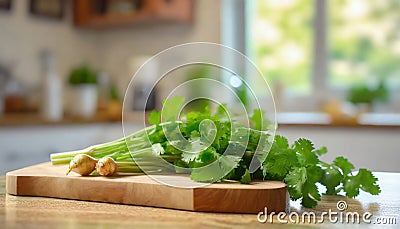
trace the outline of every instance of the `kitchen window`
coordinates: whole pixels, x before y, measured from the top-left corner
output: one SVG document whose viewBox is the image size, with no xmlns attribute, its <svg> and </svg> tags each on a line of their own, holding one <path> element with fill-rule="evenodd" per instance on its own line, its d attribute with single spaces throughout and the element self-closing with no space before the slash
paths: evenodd
<svg viewBox="0 0 400 229">
<path fill-rule="evenodd" d="M 365 84 L 370 87 L 376 87 L 381 81 L 387 86 L 392 98 L 389 102 L 388 111 L 393 111 L 395 102 L 399 97 L 398 93 L 400 86 L 400 4 L 398 0 L 371 1 L 367 0 L 313 0 L 257 0 L 246 1 L 244 18 L 247 32 L 245 37 L 246 45 L 244 50 L 256 64 L 269 82 L 276 96 L 280 97 L 287 105 L 284 110 L 292 111 L 305 110 L 317 110 L 322 103 L 333 98 L 345 100 L 347 91 L 353 86 Z"/>
</svg>

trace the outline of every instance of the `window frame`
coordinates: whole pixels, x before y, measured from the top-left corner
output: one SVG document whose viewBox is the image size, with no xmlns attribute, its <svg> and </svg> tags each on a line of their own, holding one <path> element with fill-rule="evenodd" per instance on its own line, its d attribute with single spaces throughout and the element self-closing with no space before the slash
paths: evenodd
<svg viewBox="0 0 400 229">
<path fill-rule="evenodd" d="M 311 87 L 310 93 L 304 95 L 294 96 L 282 95 L 277 102 L 282 104 L 276 104 L 278 112 L 281 111 L 316 111 L 320 110 L 322 104 L 330 100 L 335 99 L 340 101 L 344 99 L 346 95 L 347 89 L 343 88 L 337 88 L 329 86 L 329 78 L 330 74 L 329 67 L 329 51 L 328 40 L 329 32 L 328 25 L 329 13 L 327 0 L 314 0 L 314 29 L 313 36 L 314 42 L 312 54 L 312 62 L 310 79 Z M 222 6 L 221 19 L 222 25 L 221 40 L 223 44 L 233 48 L 247 55 L 252 60 L 254 56 L 249 42 L 251 23 L 247 15 L 251 14 L 254 1 L 231 0 L 222 0 Z M 392 92 L 393 97 L 387 106 L 394 112 L 400 111 L 400 107 L 395 104 L 400 101 L 400 93 Z"/>
</svg>

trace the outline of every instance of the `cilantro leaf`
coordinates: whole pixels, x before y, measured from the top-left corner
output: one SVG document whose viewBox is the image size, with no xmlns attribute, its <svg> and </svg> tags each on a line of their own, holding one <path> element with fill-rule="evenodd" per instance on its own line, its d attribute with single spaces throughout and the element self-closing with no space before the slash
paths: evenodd
<svg viewBox="0 0 400 229">
<path fill-rule="evenodd" d="M 371 171 L 367 170 L 368 169 L 361 168 L 358 173 L 357 176 L 361 177 L 359 178 L 361 186 L 361 189 L 373 195 L 376 195 L 380 193 L 381 191 L 379 186 L 377 183 L 378 179 L 373 175 Z"/>
<path fill-rule="evenodd" d="M 316 165 L 319 161 L 318 157 L 313 153 L 309 151 L 299 151 L 298 154 L 298 160 L 301 166 L 311 166 Z"/>
<path fill-rule="evenodd" d="M 299 162 L 301 166 L 309 166 L 316 165 L 319 161 L 318 156 L 313 152 L 314 148 L 314 147 L 313 143 L 309 140 L 303 138 L 299 138 L 301 139 L 296 140 L 292 147 L 297 153 Z"/>
<path fill-rule="evenodd" d="M 377 178 L 373 176 L 372 172 L 366 169 L 360 169 L 356 176 L 349 176 L 345 179 L 344 184 L 344 191 L 346 192 L 346 196 L 352 198 L 358 195 L 359 194 L 359 190 L 361 189 L 371 194 L 375 195 L 379 194 L 381 190 L 380 189 L 379 185 L 377 183 Z"/>
<path fill-rule="evenodd" d="M 218 156 L 218 158 L 215 162 L 197 169 L 193 169 L 190 178 L 195 181 L 200 182 L 214 182 L 219 181 L 228 174 L 235 168 L 237 167 L 239 162 L 242 158 L 234 156 L 228 155 L 230 156 L 226 156 L 220 155 L 222 156 Z"/>
<path fill-rule="evenodd" d="M 289 144 L 287 139 L 284 137 L 279 135 L 275 135 L 274 142 L 273 147 L 272 145 L 271 151 L 279 151 L 283 150 L 284 151 L 288 149 L 289 148 Z"/>
<path fill-rule="evenodd" d="M 316 180 L 319 180 L 322 172 L 318 166 L 314 166 L 308 168 L 302 167 L 298 167 L 294 169 L 285 177 L 285 181 L 288 186 L 288 190 L 292 200 L 296 200 L 302 198 L 302 205 L 306 207 L 313 207 L 317 205 L 317 200 L 321 200 L 321 196 L 316 185 Z"/>
<path fill-rule="evenodd" d="M 344 175 L 346 175 L 350 173 L 353 168 L 354 170 L 354 165 L 351 163 L 345 158 L 341 156 L 339 157 L 337 157 L 333 162 L 333 164 L 340 168 L 342 171 Z"/>
<path fill-rule="evenodd" d="M 185 100 L 185 98 L 177 96 L 176 96 L 169 99 L 165 99 L 163 102 L 163 107 L 161 111 L 161 121 L 164 122 L 171 122 L 176 120 L 179 115 L 179 111 Z"/>
<path fill-rule="evenodd" d="M 347 197 L 352 198 L 358 195 L 359 193 L 360 183 L 359 185 L 358 177 L 352 176 L 344 180 L 344 187 L 343 187 Z"/>
<path fill-rule="evenodd" d="M 307 170 L 307 179 L 309 182 L 316 183 L 321 179 L 323 172 L 321 168 L 319 166 L 313 165 L 314 166 L 307 167 L 306 172 Z"/>
<path fill-rule="evenodd" d="M 302 202 L 301 202 L 304 207 L 311 208 L 316 206 L 317 205 L 317 201 L 315 200 L 321 200 L 321 196 L 318 191 L 318 189 L 315 183 L 310 182 L 306 182 L 304 186 L 303 187 L 303 193 Z"/>
<path fill-rule="evenodd" d="M 263 110 L 259 109 L 255 109 L 253 112 L 253 115 L 249 118 L 251 122 L 251 127 L 256 130 L 264 130 L 268 129 L 265 127 L 267 127 L 263 121 L 263 117 L 265 112 Z"/>
<path fill-rule="evenodd" d="M 244 174 L 241 178 L 240 183 L 245 184 L 250 184 L 251 182 L 251 178 L 250 173 L 248 169 L 247 168 Z"/>
<path fill-rule="evenodd" d="M 283 180 L 292 168 L 298 165 L 298 162 L 295 151 L 291 149 L 287 149 L 286 151 L 271 151 L 268 155 L 266 160 L 264 161 L 263 166 L 263 170 L 264 178 L 268 174 L 270 178 L 275 178 L 278 180 Z"/>
<path fill-rule="evenodd" d="M 327 153 L 327 147 L 324 146 L 320 148 L 315 150 L 315 153 L 319 155 L 319 156 L 323 155 Z"/>
<path fill-rule="evenodd" d="M 288 191 L 292 200 L 296 200 L 302 197 L 302 192 L 303 186 L 307 179 L 307 173 L 306 168 L 302 167 L 298 167 L 289 172 L 289 173 L 285 178 L 284 182 L 285 181 L 288 187 Z"/>
<path fill-rule="evenodd" d="M 212 147 L 210 147 L 200 153 L 198 157 L 201 162 L 207 164 L 212 163 L 216 158 L 216 150 Z"/>
<path fill-rule="evenodd" d="M 156 110 L 152 110 L 148 118 L 148 122 L 151 124 L 156 125 L 160 124 L 161 120 L 161 112 Z"/>
<path fill-rule="evenodd" d="M 307 180 L 304 184 L 302 188 L 302 194 L 303 196 L 302 201 L 302 205 L 309 208 L 314 207 L 317 205 L 317 201 L 321 200 L 321 196 L 317 187 L 316 184 L 321 178 L 322 174 L 322 171 L 320 167 L 316 166 L 311 166 L 306 169 L 307 173 Z"/>
<path fill-rule="evenodd" d="M 310 140 L 302 138 L 296 140 L 294 144 L 294 149 L 297 151 L 303 151 L 312 152 L 314 150 L 314 146 L 312 142 Z"/>
<path fill-rule="evenodd" d="M 284 137 L 279 135 L 275 135 L 274 141 L 268 154 L 262 165 L 262 173 L 265 180 L 266 176 L 269 179 L 283 180 L 288 173 L 293 167 L 298 165 L 297 155 L 295 151 L 289 148 L 288 140 Z"/>
</svg>

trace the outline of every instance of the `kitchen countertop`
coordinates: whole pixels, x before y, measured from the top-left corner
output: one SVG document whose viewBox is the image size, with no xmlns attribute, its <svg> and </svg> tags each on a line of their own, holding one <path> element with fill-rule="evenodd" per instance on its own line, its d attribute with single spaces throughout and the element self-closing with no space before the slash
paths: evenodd
<svg viewBox="0 0 400 229">
<path fill-rule="evenodd" d="M 65 115 L 62 120 L 56 121 L 49 121 L 44 119 L 39 113 L 31 112 L 24 113 L 9 113 L 0 115 L 0 127 L 13 127 L 46 126 L 53 126 L 74 125 L 91 124 L 114 123 L 121 123 L 122 119 L 122 115 L 111 116 L 105 112 L 99 112 L 91 118 L 82 118 Z M 125 115 L 126 120 L 125 121 L 142 123 L 145 118 L 146 120 L 150 112 L 145 112 L 143 117 L 143 112 L 139 111 L 135 111 Z"/>
<path fill-rule="evenodd" d="M 292 228 L 292 225 L 265 225 L 258 222 L 256 214 L 228 214 L 204 213 L 147 207 L 70 200 L 50 198 L 13 196 L 5 193 L 5 176 L 0 176 L 0 225 L 6 226 L 0 228 L 103 228 L 152 227 L 168 228 L 185 227 L 193 228 L 204 227 L 219 227 L 223 228 L 242 227 L 266 227 L 273 228 L 277 227 Z M 323 200 L 312 210 L 318 216 L 323 211 L 331 210 L 338 212 L 337 201 L 345 201 L 348 207 L 345 212 L 357 212 L 361 215 L 367 211 L 373 214 L 371 221 L 376 222 L 378 216 L 382 220 L 395 220 L 396 224 L 391 226 L 396 227 L 400 224 L 400 200 L 399 196 L 400 184 L 400 173 L 374 173 L 378 177 L 382 192 L 379 196 L 373 196 L 362 192 L 356 199 L 347 199 L 343 197 L 331 196 L 323 196 Z M 300 214 L 311 209 L 302 209 L 298 202 L 291 202 L 291 212 L 295 211 Z M 331 224 L 326 217 L 324 227 L 336 227 L 341 228 L 346 225 L 351 226 L 353 224 Z M 377 224 L 371 224 L 367 226 L 377 226 Z M 274 217 L 274 223 L 278 218 Z"/>
<path fill-rule="evenodd" d="M 400 114 L 396 113 L 366 113 L 362 114 L 357 118 L 343 119 L 333 120 L 329 114 L 321 112 L 285 112 L 281 113 L 277 113 L 276 118 L 279 126 L 302 126 L 325 127 L 358 127 L 362 128 L 364 127 L 371 128 L 400 128 Z"/>
<path fill-rule="evenodd" d="M 277 113 L 276 118 L 279 125 L 280 126 L 329 127 L 345 127 L 390 128 L 400 128 L 400 114 L 394 113 L 367 113 L 360 115 L 359 120 L 340 120 L 332 121 L 330 116 L 328 114 L 320 112 L 284 112 L 282 113 Z M 46 121 L 37 113 L 13 113 L 0 115 L 0 127 L 13 127 L 36 126 L 53 126 L 90 124 L 109 123 L 121 123 L 121 118 L 110 119 L 106 114 L 100 113 L 89 119 L 82 119 L 66 116 L 62 120 L 55 122 Z M 144 118 L 143 113 L 144 112 L 136 111 L 128 114 L 124 117 L 129 121 L 142 123 Z M 146 111 L 145 116 L 146 117 L 150 114 Z"/>
<path fill-rule="evenodd" d="M 91 124 L 99 123 L 116 122 L 122 122 L 119 120 L 112 120 L 108 119 L 105 115 L 101 114 L 97 114 L 92 118 L 88 119 L 68 117 L 68 116 L 64 117 L 62 120 L 53 122 L 45 120 L 37 113 L 32 112 L 30 113 L 12 113 L 4 114 L 0 116 L 0 126 L 7 127 L 33 126 L 43 126 L 64 125 L 68 125 Z"/>
</svg>

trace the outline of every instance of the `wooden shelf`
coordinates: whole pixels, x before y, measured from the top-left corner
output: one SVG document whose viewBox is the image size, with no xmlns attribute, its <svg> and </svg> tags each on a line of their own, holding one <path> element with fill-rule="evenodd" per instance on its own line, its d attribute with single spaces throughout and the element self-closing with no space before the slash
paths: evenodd
<svg viewBox="0 0 400 229">
<path fill-rule="evenodd" d="M 92 0 L 74 0 L 74 23 L 76 27 L 97 28 L 106 28 L 139 24 L 144 23 L 172 22 L 189 23 L 193 20 L 193 0 L 141 0 L 141 7 L 134 11 L 123 13 L 103 13 L 93 12 Z"/>
</svg>

